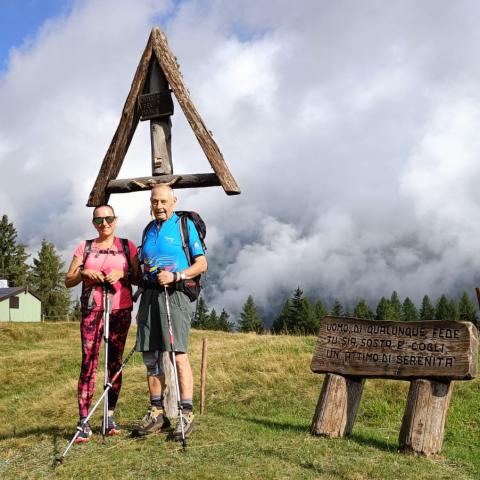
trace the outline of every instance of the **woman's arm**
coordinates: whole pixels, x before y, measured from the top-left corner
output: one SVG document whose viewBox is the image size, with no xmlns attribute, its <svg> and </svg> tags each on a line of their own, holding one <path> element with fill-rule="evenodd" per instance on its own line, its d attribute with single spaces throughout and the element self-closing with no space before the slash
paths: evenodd
<svg viewBox="0 0 480 480">
<path fill-rule="evenodd" d="M 91 269 L 80 270 L 81 262 L 80 258 L 74 256 L 71 263 L 68 271 L 65 278 L 65 285 L 68 289 L 77 285 L 86 278 L 98 283 L 102 283 L 105 281 L 105 277 L 102 272 Z"/>
<path fill-rule="evenodd" d="M 77 285 L 82 281 L 82 277 L 80 269 L 81 261 L 78 257 L 74 256 L 70 265 L 67 273 L 65 277 L 65 285 L 67 288 L 71 288 Z"/>
</svg>

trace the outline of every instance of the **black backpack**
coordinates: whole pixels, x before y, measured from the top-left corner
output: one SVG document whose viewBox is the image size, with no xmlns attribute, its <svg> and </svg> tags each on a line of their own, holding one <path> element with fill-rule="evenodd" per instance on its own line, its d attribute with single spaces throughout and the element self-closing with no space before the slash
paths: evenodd
<svg viewBox="0 0 480 480">
<path fill-rule="evenodd" d="M 206 227 L 205 223 L 199 214 L 193 211 L 176 211 L 175 213 L 180 217 L 180 234 L 182 242 L 182 247 L 189 266 L 193 263 L 188 246 L 189 244 L 189 232 L 187 222 L 189 218 L 193 223 L 199 236 L 204 252 L 207 250 L 204 240 L 206 236 Z M 201 275 L 196 276 L 198 277 L 178 282 L 178 288 L 186 294 L 192 302 L 198 298 L 202 287 L 201 282 Z M 139 258 L 140 258 L 147 231 L 148 231 L 155 222 L 155 220 L 150 221 L 143 231 L 141 244 L 138 250 Z"/>
</svg>

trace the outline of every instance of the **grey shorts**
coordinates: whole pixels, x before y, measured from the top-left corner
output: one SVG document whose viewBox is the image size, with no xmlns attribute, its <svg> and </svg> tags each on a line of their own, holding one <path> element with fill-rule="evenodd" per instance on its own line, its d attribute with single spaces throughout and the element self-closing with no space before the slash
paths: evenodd
<svg viewBox="0 0 480 480">
<path fill-rule="evenodd" d="M 165 295 L 163 290 L 147 289 L 142 293 L 137 320 L 137 335 L 136 350 L 144 352 L 158 350 L 162 352 L 166 351 L 170 351 L 170 347 L 167 312 L 165 300 Z M 168 295 L 171 320 L 173 329 L 174 351 L 187 353 L 188 349 L 190 328 L 193 313 L 192 303 L 184 293 L 178 291 L 174 291 Z"/>
</svg>

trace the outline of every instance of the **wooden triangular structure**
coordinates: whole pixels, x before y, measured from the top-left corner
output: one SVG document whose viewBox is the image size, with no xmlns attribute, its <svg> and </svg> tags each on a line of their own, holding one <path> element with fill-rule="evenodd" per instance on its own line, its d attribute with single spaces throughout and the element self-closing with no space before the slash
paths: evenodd
<svg viewBox="0 0 480 480">
<path fill-rule="evenodd" d="M 227 195 L 240 194 L 240 189 L 228 168 L 217 145 L 195 107 L 184 84 L 176 59 L 170 49 L 165 35 L 157 26 L 152 30 L 136 71 L 131 88 L 123 109 L 121 119 L 104 159 L 98 175 L 88 200 L 87 206 L 95 206 L 107 203 L 111 193 L 119 193 L 146 190 L 159 183 L 169 183 L 175 188 L 185 188 L 215 186 L 222 186 Z M 116 180 L 139 121 L 145 118 L 145 110 L 143 117 L 138 98 L 148 90 L 147 85 L 148 76 L 156 66 L 166 81 L 175 96 L 210 164 L 215 173 L 186 175 L 158 174 L 152 171 L 153 176 L 122 180 Z"/>
</svg>

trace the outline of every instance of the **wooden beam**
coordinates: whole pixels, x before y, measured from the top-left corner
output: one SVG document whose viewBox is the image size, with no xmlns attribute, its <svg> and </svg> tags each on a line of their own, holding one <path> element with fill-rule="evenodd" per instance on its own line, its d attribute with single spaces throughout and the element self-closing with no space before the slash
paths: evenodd
<svg viewBox="0 0 480 480">
<path fill-rule="evenodd" d="M 207 338 L 203 338 L 202 346 L 201 367 L 200 390 L 200 415 L 203 415 L 205 412 L 206 385 L 207 366 L 208 348 L 208 343 Z"/>
<path fill-rule="evenodd" d="M 220 180 L 218 179 L 217 175 L 213 173 L 207 174 L 170 175 L 164 175 L 145 177 L 141 177 L 126 179 L 118 179 L 110 180 L 106 188 L 107 194 L 118 193 L 124 193 L 149 190 L 155 185 L 168 183 L 173 188 L 191 188 L 208 187 L 221 186 Z"/>
<path fill-rule="evenodd" d="M 178 406 L 176 398 L 175 389 L 175 375 L 170 352 L 163 352 L 162 358 L 163 366 L 165 376 L 166 390 L 162 393 L 164 393 L 164 407 L 166 416 L 172 418 L 178 415 Z"/>
<path fill-rule="evenodd" d="M 117 177 L 123 161 L 139 121 L 140 115 L 137 103 L 137 98 L 143 91 L 152 55 L 152 34 L 151 34 L 141 58 L 133 79 L 130 91 L 126 100 L 118 127 L 108 149 L 93 188 L 90 194 L 87 206 L 91 207 L 103 204 L 108 202 L 109 195 L 106 189 L 108 182 Z"/>
<path fill-rule="evenodd" d="M 173 174 L 173 169 L 171 145 L 171 121 L 170 116 L 160 118 L 155 117 L 150 120 L 151 153 L 152 157 L 152 175 L 169 175 Z M 171 104 L 173 113 L 173 103 L 171 99 L 171 94 L 169 90 L 168 82 L 154 55 L 150 64 L 149 78 L 146 83 L 148 94 L 157 93 L 161 92 L 167 95 L 169 105 Z M 166 100 L 163 96 L 165 105 Z"/>
<path fill-rule="evenodd" d="M 151 34 L 152 46 L 155 55 L 169 83 L 171 88 L 187 119 L 196 136 L 198 141 L 225 191 L 229 195 L 240 194 L 241 191 L 225 162 L 219 148 L 195 107 L 186 88 L 175 57 L 169 48 L 166 36 L 158 27 L 154 27 Z"/>
</svg>

